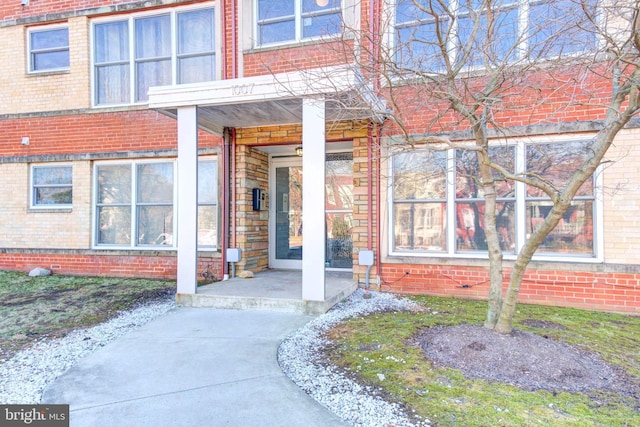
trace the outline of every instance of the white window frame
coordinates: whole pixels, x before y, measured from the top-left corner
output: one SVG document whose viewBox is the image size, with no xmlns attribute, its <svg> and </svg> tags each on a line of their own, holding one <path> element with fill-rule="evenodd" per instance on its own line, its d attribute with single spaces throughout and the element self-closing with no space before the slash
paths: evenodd
<svg viewBox="0 0 640 427">
<path fill-rule="evenodd" d="M 214 57 L 213 81 L 220 79 L 220 48 L 219 13 L 216 2 L 208 2 L 192 6 L 166 8 L 105 18 L 97 18 L 91 21 L 90 42 L 91 72 L 91 100 L 93 108 L 108 108 L 129 105 L 141 105 L 148 104 L 147 100 L 138 101 L 136 94 L 137 83 L 136 78 L 136 64 L 146 61 L 146 59 L 140 60 L 135 58 L 135 20 L 165 15 L 170 15 L 171 35 L 171 85 L 178 85 L 178 59 L 194 55 L 178 55 L 178 23 L 177 14 L 207 9 L 213 9 L 214 41 L 214 49 L 212 53 Z M 129 67 L 129 101 L 116 103 L 98 103 L 97 96 L 97 75 L 95 30 L 96 25 L 120 22 L 128 22 L 128 59 L 118 62 Z"/>
<path fill-rule="evenodd" d="M 63 25 L 52 25 L 44 27 L 37 27 L 29 28 L 27 32 L 27 69 L 29 74 L 37 74 L 55 72 L 70 70 L 70 50 L 69 29 L 67 24 Z M 32 47 L 32 34 L 37 33 L 42 33 L 64 29 L 67 31 L 67 44 L 68 45 L 54 48 L 42 49 L 34 51 Z M 66 51 L 69 58 L 69 65 L 61 67 L 39 69 L 35 69 L 34 56 L 41 53 L 56 52 L 62 52 Z"/>
<path fill-rule="evenodd" d="M 524 34 L 527 29 L 529 17 L 529 10 L 531 6 L 547 3 L 554 2 L 554 0 L 515 0 L 507 6 L 500 7 L 503 9 L 517 8 L 518 18 L 518 32 L 516 38 L 518 40 L 524 40 L 517 46 L 515 61 L 523 60 L 528 54 L 528 38 Z M 398 59 L 397 42 L 396 2 L 392 0 L 386 10 L 385 15 L 391 24 L 386 34 L 389 44 L 392 48 L 391 55 L 393 61 L 400 63 Z M 447 42 L 447 51 L 450 52 L 449 57 L 453 62 L 459 50 L 454 40 L 449 39 Z M 448 0 L 451 10 L 458 10 L 458 0 Z M 405 27 L 420 26 L 422 21 L 415 21 L 415 23 L 404 23 L 400 26 Z M 590 50 L 585 50 L 568 55 L 569 56 L 578 56 L 590 52 Z M 600 37 L 595 36 L 595 42 L 598 49 L 603 41 Z M 551 61 L 558 58 L 556 56 L 550 55 L 540 59 Z M 454 23 L 455 27 L 450 30 L 453 34 L 457 33 L 457 24 L 459 20 L 457 18 Z M 469 65 L 463 69 L 467 70 L 472 70 L 482 67 Z M 432 73 L 438 73 L 440 69 L 433 69 Z"/>
<path fill-rule="evenodd" d="M 56 164 L 48 163 L 46 164 L 33 164 L 30 166 L 29 179 L 29 208 L 34 210 L 45 209 L 70 209 L 73 205 L 73 194 L 71 203 L 55 204 L 38 204 L 36 200 L 35 193 L 36 187 L 54 187 L 59 188 L 68 187 L 73 191 L 73 165 L 66 163 Z M 34 173 L 36 169 L 58 168 L 59 167 L 63 167 L 71 169 L 71 184 L 49 185 L 40 185 L 36 186 L 34 178 Z"/>
<path fill-rule="evenodd" d="M 94 249 L 110 249 L 121 250 L 125 249 L 146 250 L 175 250 L 176 246 L 177 226 L 177 217 L 176 213 L 177 195 L 176 158 L 157 158 L 150 159 L 123 161 L 105 161 L 95 162 L 93 166 L 93 174 L 92 221 L 92 245 Z M 138 227 L 136 214 L 138 206 L 137 196 L 138 182 L 137 169 L 138 165 L 151 164 L 158 164 L 160 163 L 171 163 L 173 168 L 173 185 L 172 204 L 173 212 L 172 231 L 173 235 L 171 244 L 145 245 L 137 245 L 137 233 Z M 131 190 L 130 211 L 131 218 L 130 227 L 130 241 L 128 245 L 120 244 L 107 244 L 98 242 L 98 229 L 99 223 L 97 215 L 98 215 L 98 168 L 102 166 L 128 166 L 131 170 Z"/>
<path fill-rule="evenodd" d="M 294 13 L 293 17 L 294 23 L 294 39 L 268 43 L 263 43 L 260 39 L 260 23 L 264 21 L 269 21 L 274 22 L 290 20 L 291 19 L 274 18 L 263 20 L 259 20 L 259 0 L 253 0 L 253 22 L 254 48 L 272 47 L 285 45 L 296 44 L 304 41 L 327 40 L 340 38 L 344 32 L 343 23 L 345 20 L 345 0 L 340 0 L 340 6 L 320 13 L 302 14 L 302 0 L 294 0 Z M 303 37 L 303 20 L 306 15 L 322 15 L 335 13 L 337 11 L 341 15 L 340 31 L 333 35 L 325 36 Z"/>
<path fill-rule="evenodd" d="M 175 250 L 178 234 L 176 205 L 177 207 L 177 158 L 156 158 L 152 159 L 101 161 L 93 163 L 92 230 L 92 247 L 96 249 L 131 250 Z M 171 163 L 173 167 L 173 193 L 172 197 L 173 217 L 173 230 L 172 243 L 168 245 L 137 245 L 137 218 L 136 213 L 138 204 L 137 199 L 137 166 L 143 164 L 157 164 L 160 163 Z M 131 239 L 129 245 L 109 244 L 98 244 L 98 207 L 97 203 L 98 191 L 98 167 L 103 166 L 128 166 L 131 170 L 131 196 L 130 207 L 131 221 L 130 228 Z M 216 222 L 217 233 L 219 237 L 220 217 L 219 213 L 220 205 L 219 183 L 220 171 L 217 167 L 217 173 L 215 177 L 218 197 L 215 203 L 198 203 L 198 206 L 216 206 Z M 199 157 L 199 162 L 215 162 L 218 167 L 218 157 L 213 155 Z M 218 247 L 217 245 L 199 246 L 198 251 L 216 251 Z"/>
<path fill-rule="evenodd" d="M 391 152 L 391 157 L 387 169 L 389 180 L 387 191 L 389 225 L 387 236 L 388 255 L 415 258 L 488 259 L 487 251 L 463 252 L 456 252 L 455 242 L 456 234 L 455 208 L 456 204 L 455 193 L 455 149 L 447 149 L 447 163 L 446 240 L 447 246 L 445 251 L 404 251 L 394 250 L 395 228 L 394 207 L 395 203 L 393 185 L 393 163 L 391 159 L 395 153 Z M 533 257 L 533 261 L 553 261 L 591 263 L 602 263 L 604 258 L 603 193 L 603 168 L 599 167 L 594 174 L 593 215 L 593 255 L 568 254 L 556 253 L 538 253 Z M 585 141 L 591 139 L 593 135 L 578 134 L 548 138 L 517 138 L 509 140 L 490 141 L 499 146 L 515 146 L 515 173 L 525 172 L 526 146 L 533 144 L 556 144 Z M 525 183 L 515 182 L 515 254 L 504 253 L 504 260 L 515 260 L 526 239 L 526 204 L 527 200 Z M 416 150 L 421 149 L 416 146 Z"/>
</svg>

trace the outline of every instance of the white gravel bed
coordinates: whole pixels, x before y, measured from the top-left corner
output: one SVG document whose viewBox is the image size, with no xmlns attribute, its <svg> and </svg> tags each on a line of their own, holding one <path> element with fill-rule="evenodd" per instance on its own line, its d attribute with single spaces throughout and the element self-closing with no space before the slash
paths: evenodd
<svg viewBox="0 0 640 427">
<path fill-rule="evenodd" d="M 418 305 L 407 299 L 397 297 L 391 294 L 372 292 L 368 292 L 371 298 L 363 298 L 365 291 L 359 288 L 354 294 L 324 315 L 318 317 L 285 339 L 279 348 L 278 360 L 284 372 L 300 387 L 311 396 L 341 418 L 355 426 L 370 427 L 384 426 L 407 427 L 430 426 L 429 420 L 412 421 L 400 405 L 388 402 L 376 395 L 375 390 L 365 387 L 342 375 L 336 367 L 328 365 L 321 357 L 321 349 L 330 342 L 323 335 L 333 326 L 347 318 L 365 315 L 379 311 L 410 311 L 418 309 Z"/>
<path fill-rule="evenodd" d="M 116 317 L 106 322 L 87 329 L 76 330 L 59 339 L 44 339 L 21 351 L 8 360 L 0 360 L 0 404 L 39 404 L 45 387 L 72 366 L 80 359 L 126 333 L 132 328 L 140 326 L 166 313 L 175 306 L 175 296 L 169 298 L 144 304 L 129 311 L 123 312 Z"/>
</svg>

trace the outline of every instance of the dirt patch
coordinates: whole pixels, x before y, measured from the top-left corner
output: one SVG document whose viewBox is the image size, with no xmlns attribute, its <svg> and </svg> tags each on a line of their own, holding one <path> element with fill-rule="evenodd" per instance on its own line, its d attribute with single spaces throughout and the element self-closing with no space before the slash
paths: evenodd
<svg viewBox="0 0 640 427">
<path fill-rule="evenodd" d="M 465 324 L 454 326 L 440 326 L 423 330 L 416 339 L 416 344 L 421 347 L 428 359 L 438 365 L 459 369 L 467 378 L 478 378 L 495 381 L 509 383 L 526 390 L 536 390 L 543 389 L 551 391 L 584 392 L 595 389 L 612 391 L 634 396 L 640 396 L 640 385 L 636 383 L 620 369 L 607 364 L 598 356 L 532 333 L 516 330 L 508 335 L 502 335 L 482 326 Z"/>
<path fill-rule="evenodd" d="M 550 321 L 541 320 L 537 319 L 525 319 L 522 323 L 527 326 L 535 328 L 546 329 L 551 329 L 566 330 L 567 328 L 563 325 Z"/>
<path fill-rule="evenodd" d="M 107 320 L 117 315 L 121 311 L 130 309 L 142 302 L 167 298 L 175 293 L 175 283 L 168 281 L 98 277 L 76 277 L 64 276 L 30 277 L 23 273 L 0 271 L 0 362 L 40 339 L 60 337 L 77 328 L 89 327 Z"/>
</svg>

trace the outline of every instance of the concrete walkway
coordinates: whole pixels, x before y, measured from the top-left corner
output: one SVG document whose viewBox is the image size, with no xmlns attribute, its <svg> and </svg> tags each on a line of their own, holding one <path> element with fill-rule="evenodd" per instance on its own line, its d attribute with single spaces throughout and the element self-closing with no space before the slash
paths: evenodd
<svg viewBox="0 0 640 427">
<path fill-rule="evenodd" d="M 277 363 L 277 349 L 281 341 L 290 333 L 313 318 L 306 316 L 282 313 L 188 308 L 178 308 L 113 342 L 82 360 L 50 385 L 44 392 L 43 403 L 71 404 L 71 427 L 110 426 L 235 426 L 340 426 L 347 425 L 303 392 L 283 374 Z"/>
</svg>

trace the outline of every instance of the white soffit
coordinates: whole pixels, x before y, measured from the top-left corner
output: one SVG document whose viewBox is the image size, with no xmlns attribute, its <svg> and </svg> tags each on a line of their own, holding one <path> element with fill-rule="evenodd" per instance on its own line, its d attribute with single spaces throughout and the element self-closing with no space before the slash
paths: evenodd
<svg viewBox="0 0 640 427">
<path fill-rule="evenodd" d="M 192 84 L 152 87 L 149 91 L 149 108 L 156 109 L 170 109 L 180 107 L 196 105 L 200 107 L 225 105 L 304 97 L 316 95 L 354 91 L 360 86 L 359 79 L 352 66 L 338 66 L 336 67 L 320 68 L 277 74 Z"/>
</svg>

